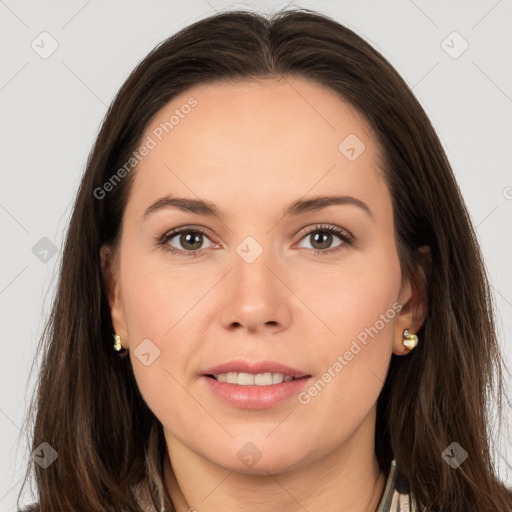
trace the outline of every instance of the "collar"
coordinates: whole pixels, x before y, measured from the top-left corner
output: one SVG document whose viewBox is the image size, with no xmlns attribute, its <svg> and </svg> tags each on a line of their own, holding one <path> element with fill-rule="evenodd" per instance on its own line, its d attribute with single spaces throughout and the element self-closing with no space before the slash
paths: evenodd
<svg viewBox="0 0 512 512">
<path fill-rule="evenodd" d="M 396 461 L 392 460 L 383 495 L 379 504 L 376 512 L 416 512 L 418 511 L 416 502 L 413 495 L 410 493 L 408 484 L 399 473 L 397 466 Z"/>
</svg>

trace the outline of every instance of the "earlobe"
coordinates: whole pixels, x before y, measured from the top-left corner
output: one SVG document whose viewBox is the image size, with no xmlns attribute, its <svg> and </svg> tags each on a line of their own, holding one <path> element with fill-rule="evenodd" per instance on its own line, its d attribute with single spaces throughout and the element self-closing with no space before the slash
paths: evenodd
<svg viewBox="0 0 512 512">
<path fill-rule="evenodd" d="M 422 246 L 417 250 L 415 275 L 412 277 L 407 286 L 407 290 L 406 299 L 396 321 L 394 334 L 393 351 L 394 355 L 407 355 L 420 341 L 417 336 L 417 333 L 422 326 L 426 318 L 428 310 L 428 299 L 427 288 L 431 267 L 432 260 L 429 246 Z"/>
<path fill-rule="evenodd" d="M 102 276 L 109 305 L 112 323 L 114 330 L 113 334 L 120 336 L 122 348 L 127 348 L 127 342 L 128 338 L 121 298 L 120 290 L 117 273 L 115 266 L 112 250 L 110 246 L 105 245 L 100 248 L 100 256 Z"/>
</svg>

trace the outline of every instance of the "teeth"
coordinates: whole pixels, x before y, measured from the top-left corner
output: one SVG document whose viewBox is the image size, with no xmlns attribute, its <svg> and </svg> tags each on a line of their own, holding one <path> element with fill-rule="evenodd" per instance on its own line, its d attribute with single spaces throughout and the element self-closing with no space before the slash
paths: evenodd
<svg viewBox="0 0 512 512">
<path fill-rule="evenodd" d="M 238 384 L 241 385 L 254 385 L 254 375 L 252 374 L 240 372 L 239 374 L 238 372 Z"/>
<path fill-rule="evenodd" d="M 252 374 L 244 372 L 228 372 L 213 376 L 218 380 L 216 381 L 245 386 L 251 385 L 266 386 L 294 380 L 292 376 L 286 375 L 279 373 L 271 373 L 269 372 L 257 374 Z"/>
<path fill-rule="evenodd" d="M 274 382 L 273 381 L 272 373 L 269 372 L 261 374 L 258 374 L 254 376 L 254 384 L 256 385 L 263 386 L 270 385 Z"/>
</svg>

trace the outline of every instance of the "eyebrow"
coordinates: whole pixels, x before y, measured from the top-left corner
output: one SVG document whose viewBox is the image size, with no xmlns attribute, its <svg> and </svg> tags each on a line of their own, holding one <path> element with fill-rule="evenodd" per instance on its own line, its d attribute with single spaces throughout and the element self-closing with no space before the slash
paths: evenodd
<svg viewBox="0 0 512 512">
<path fill-rule="evenodd" d="M 305 199 L 299 199 L 287 205 L 283 211 L 283 217 L 287 215 L 298 216 L 305 213 L 319 210 L 334 205 L 353 205 L 358 207 L 365 211 L 372 219 L 376 219 L 367 204 L 360 200 L 351 196 L 327 196 L 323 195 Z M 221 211 L 214 203 L 199 199 L 181 198 L 168 195 L 157 200 L 146 209 L 141 219 L 141 221 L 153 213 L 160 210 L 170 208 L 176 208 L 182 211 L 208 216 L 223 218 Z"/>
</svg>

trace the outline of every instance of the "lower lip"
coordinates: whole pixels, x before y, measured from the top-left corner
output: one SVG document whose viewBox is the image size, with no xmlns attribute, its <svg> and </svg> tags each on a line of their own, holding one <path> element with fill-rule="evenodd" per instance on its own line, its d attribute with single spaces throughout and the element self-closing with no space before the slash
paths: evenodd
<svg viewBox="0 0 512 512">
<path fill-rule="evenodd" d="M 215 395 L 231 405 L 241 408 L 252 409 L 263 409 L 273 407 L 287 399 L 293 396 L 297 396 L 310 378 L 306 377 L 276 384 L 265 386 L 252 385 L 246 386 L 221 382 L 209 377 L 203 376 L 202 379 L 205 380 L 208 387 Z"/>
</svg>

